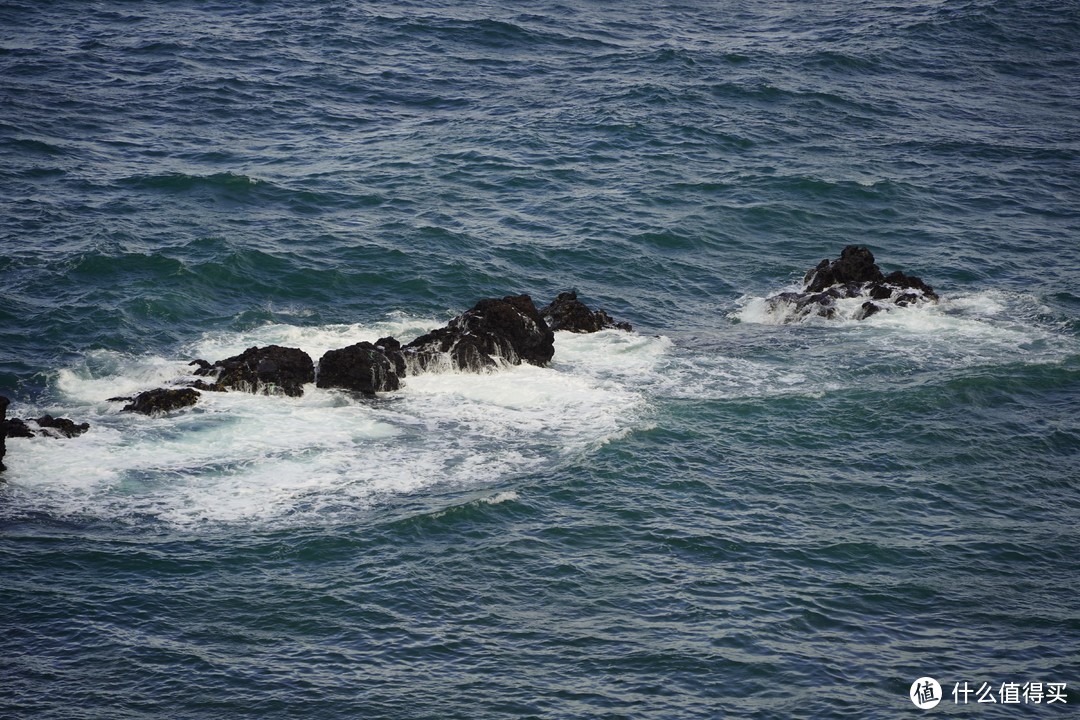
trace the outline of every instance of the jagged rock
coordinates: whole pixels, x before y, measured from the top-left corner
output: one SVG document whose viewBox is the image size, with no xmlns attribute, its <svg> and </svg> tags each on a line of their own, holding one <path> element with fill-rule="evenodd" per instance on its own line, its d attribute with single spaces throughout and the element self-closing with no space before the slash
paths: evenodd
<svg viewBox="0 0 1080 720">
<path fill-rule="evenodd" d="M 866 301 L 861 305 L 860 310 L 856 315 L 856 319 L 861 320 L 871 316 L 881 311 L 881 307 L 870 301 Z"/>
<path fill-rule="evenodd" d="M 78 424 L 71 420 L 63 417 L 56 418 L 47 414 L 33 421 L 48 435 L 55 437 L 62 436 L 68 438 L 75 437 L 84 433 L 89 430 L 89 423 L 85 422 Z"/>
<path fill-rule="evenodd" d="M 804 275 L 804 287 L 802 291 L 781 293 L 767 300 L 773 308 L 787 306 L 790 319 L 796 320 L 812 315 L 833 319 L 838 313 L 837 300 L 869 298 L 852 312 L 849 308 L 848 315 L 854 319 L 861 320 L 893 307 L 905 307 L 923 302 L 936 302 L 938 297 L 931 287 L 919 278 L 895 271 L 885 276 L 875 262 L 871 250 L 860 246 L 850 245 L 844 248 L 839 259 L 831 261 L 826 258 Z"/>
<path fill-rule="evenodd" d="M 300 349 L 271 345 L 263 347 L 251 347 L 241 354 L 211 364 L 204 360 L 195 360 L 190 364 L 199 366 L 194 374 L 198 376 L 216 375 L 215 386 L 250 392 L 268 394 L 282 393 L 295 398 L 303 394 L 303 385 L 314 381 L 314 365 L 310 357 Z"/>
<path fill-rule="evenodd" d="M 23 419 L 16 418 L 8 418 L 3 421 L 3 434 L 7 437 L 29 438 L 34 437 L 34 432 Z"/>
<path fill-rule="evenodd" d="M 190 388 L 174 389 L 160 388 L 148 391 L 137 394 L 131 403 L 121 409 L 125 412 L 134 412 L 148 415 L 161 414 L 174 410 L 195 405 L 200 395 L 196 390 Z"/>
<path fill-rule="evenodd" d="M 629 323 L 617 322 L 601 309 L 593 311 L 577 299 L 576 291 L 567 291 L 559 294 L 550 304 L 538 311 L 552 331 L 564 330 L 579 333 L 590 333 L 612 328 L 631 331 L 632 327 Z"/>
<path fill-rule="evenodd" d="M 402 347 L 399 341 L 392 337 L 385 337 L 377 340 L 374 344 L 376 348 L 390 359 L 394 366 L 396 374 L 400 378 L 405 378 L 407 371 L 407 365 L 402 351 Z"/>
<path fill-rule="evenodd" d="M 6 418 L 6 412 L 10 402 L 9 398 L 0 396 L 0 472 L 6 469 L 2 461 L 6 453 L 6 438 L 11 437 L 31 438 L 35 436 L 35 428 L 31 427 L 27 422 L 19 418 Z M 62 437 L 71 438 L 82 434 L 90 428 L 89 423 L 82 423 L 78 424 L 67 418 L 56 418 L 47 414 L 31 421 L 42 435 L 57 438 Z"/>
<path fill-rule="evenodd" d="M 861 246 L 849 245 L 842 250 L 840 258 L 834 261 L 824 260 L 808 272 L 804 278 L 805 292 L 816 293 L 837 284 L 880 282 L 885 278 L 874 261 L 874 257 L 870 250 Z"/>
<path fill-rule="evenodd" d="M 187 387 L 198 390 L 213 392 L 227 392 L 227 388 L 218 383 L 208 383 L 200 379 L 192 382 L 188 383 Z"/>
<path fill-rule="evenodd" d="M 316 384 L 318 388 L 339 388 L 357 391 L 372 396 L 377 392 L 398 390 L 400 386 L 399 375 L 394 361 L 378 346 L 369 342 L 361 342 L 345 348 L 327 351 L 320 360 Z M 383 349 L 389 345 L 385 338 L 379 341 Z M 399 351 L 395 354 L 400 357 Z"/>
<path fill-rule="evenodd" d="M 497 357 L 511 364 L 527 363 L 543 366 L 554 356 L 553 333 L 539 314 L 531 298 L 527 294 L 496 299 L 481 299 L 474 307 L 453 319 L 445 326 L 415 339 L 402 349 L 412 371 L 426 371 L 435 368 L 447 358 L 452 367 L 460 370 L 479 371 L 495 365 Z"/>
</svg>

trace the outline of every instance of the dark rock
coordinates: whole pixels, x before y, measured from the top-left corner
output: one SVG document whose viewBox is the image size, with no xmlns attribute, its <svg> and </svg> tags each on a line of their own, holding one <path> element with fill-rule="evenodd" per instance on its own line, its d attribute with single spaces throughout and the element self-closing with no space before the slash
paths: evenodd
<svg viewBox="0 0 1080 720">
<path fill-rule="evenodd" d="M 201 391 L 218 392 L 227 392 L 228 388 L 225 387 L 218 383 L 208 383 L 200 379 L 187 384 L 187 387 Z"/>
<path fill-rule="evenodd" d="M 3 421 L 3 434 L 7 437 L 29 438 L 34 437 L 34 433 L 24 420 L 17 418 L 8 418 Z"/>
<path fill-rule="evenodd" d="M 392 337 L 385 337 L 376 340 L 374 344 L 376 348 L 390 359 L 394 365 L 396 374 L 400 378 L 406 377 L 407 367 L 400 342 Z"/>
<path fill-rule="evenodd" d="M 46 434 L 54 436 L 62 436 L 67 438 L 71 438 L 82 434 L 89 430 L 89 423 L 83 423 L 77 424 L 71 420 L 63 417 L 56 418 L 47 414 L 33 421 L 41 428 L 47 431 Z"/>
<path fill-rule="evenodd" d="M 899 288 L 916 290 L 929 299 L 937 300 L 938 298 L 932 287 L 924 282 L 919 277 L 906 275 L 900 271 L 895 271 L 884 277 L 884 281 Z"/>
<path fill-rule="evenodd" d="M 241 354 L 210 364 L 203 360 L 194 360 L 191 364 L 200 366 L 193 373 L 198 376 L 216 375 L 215 384 L 221 387 L 263 394 L 283 394 L 294 397 L 303 395 L 303 384 L 314 382 L 314 365 L 310 357 L 300 349 L 272 345 L 263 347 L 251 347 Z"/>
<path fill-rule="evenodd" d="M 819 292 L 835 284 L 879 282 L 885 278 L 874 261 L 874 257 L 870 250 L 861 246 L 849 245 L 842 250 L 840 259 L 833 261 L 824 260 L 804 276 L 805 292 Z"/>
<path fill-rule="evenodd" d="M 195 405 L 200 395 L 196 390 L 190 388 L 174 389 L 159 388 L 137 394 L 131 403 L 125 406 L 121 411 L 141 413 L 147 415 L 162 414 L 174 410 Z"/>
<path fill-rule="evenodd" d="M 322 388 L 339 388 L 356 391 L 372 396 L 377 392 L 398 390 L 400 386 L 399 376 L 395 364 L 379 347 L 369 342 L 361 342 L 348 347 L 327 352 L 320 358 L 316 386 Z M 382 348 L 388 345 L 383 338 Z"/>
<path fill-rule="evenodd" d="M 869 294 L 870 297 L 875 300 L 885 300 L 890 298 L 892 294 L 892 288 L 882 284 L 873 284 L 870 289 Z"/>
<path fill-rule="evenodd" d="M 35 436 L 34 429 L 23 420 L 19 418 L 7 418 L 6 412 L 11 400 L 0 395 L 0 472 L 6 469 L 2 461 L 6 453 L 6 438 L 12 437 L 30 438 Z M 47 414 L 32 421 L 43 435 L 50 437 L 65 437 L 70 438 L 80 435 L 88 430 L 90 426 L 86 423 L 77 424 L 66 418 L 56 418 Z"/>
<path fill-rule="evenodd" d="M 464 370 L 474 372 L 496 367 L 497 363 L 490 354 L 499 354 L 493 343 L 474 335 L 465 333 L 456 328 L 442 327 L 421 336 L 412 341 L 403 348 L 403 353 L 409 365 L 409 370 L 414 373 L 444 370 Z"/>
<path fill-rule="evenodd" d="M 861 305 L 859 313 L 857 313 L 856 319 L 861 320 L 880 312 L 881 308 L 871 301 L 867 301 Z"/>
<path fill-rule="evenodd" d="M 856 309 L 851 317 L 861 320 L 892 307 L 905 307 L 924 301 L 936 302 L 938 297 L 931 287 L 918 278 L 897 271 L 885 276 L 875 263 L 873 255 L 867 248 L 852 245 L 844 248 L 839 259 L 831 261 L 826 259 L 807 272 L 804 278 L 804 289 L 800 292 L 785 292 L 767 299 L 772 309 L 785 305 L 794 310 L 785 314 L 785 319 L 798 319 L 813 315 L 829 318 L 836 316 L 838 309 L 836 300 L 870 298 Z"/>
<path fill-rule="evenodd" d="M 628 331 L 633 330 L 630 324 L 616 321 L 602 309 L 593 311 L 577 299 L 576 291 L 567 291 L 559 294 L 550 304 L 539 310 L 539 314 L 544 318 L 551 330 L 556 331 L 563 330 L 579 333 L 590 333 L 613 328 Z"/>
<path fill-rule="evenodd" d="M 453 319 L 445 326 L 417 338 L 402 349 L 413 371 L 424 371 L 433 369 L 446 360 L 455 369 L 478 371 L 495 365 L 498 357 L 511 364 L 528 363 L 541 366 L 550 361 L 554 353 L 554 335 L 527 294 L 480 301 L 469 310 Z"/>
</svg>

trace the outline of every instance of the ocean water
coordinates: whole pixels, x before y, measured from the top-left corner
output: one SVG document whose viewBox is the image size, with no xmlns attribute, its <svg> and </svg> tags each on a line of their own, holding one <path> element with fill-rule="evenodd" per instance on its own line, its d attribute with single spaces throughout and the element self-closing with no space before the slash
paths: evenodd
<svg viewBox="0 0 1080 720">
<path fill-rule="evenodd" d="M 908 689 L 924 675 L 941 682 L 940 716 L 1063 717 L 1080 698 L 1080 579 L 1080 4 L 1065 1 L 448 3 L 434 2 L 224 3 L 2 2 L 0 18 L 0 393 L 13 399 L 9 416 L 62 415 L 93 426 L 78 439 L 8 439 L 0 508 L 0 718 L 888 718 L 917 713 Z M 569 287 L 636 330 L 557 335 L 552 366 L 409 377 L 403 390 L 366 400 L 310 387 L 302 398 L 205 393 L 196 408 L 159 418 L 125 415 L 108 398 L 169 384 L 197 357 L 213 360 L 271 342 L 313 353 L 391 334 L 408 341 L 486 297 L 529 292 L 541 305 Z M 869 246 L 882 268 L 920 275 L 942 296 L 938 304 L 852 319 L 792 321 L 763 302 L 849 243 Z M 1064 702 L 999 702 L 1011 683 L 1065 684 Z M 995 705 L 952 692 L 989 685 Z"/>
</svg>

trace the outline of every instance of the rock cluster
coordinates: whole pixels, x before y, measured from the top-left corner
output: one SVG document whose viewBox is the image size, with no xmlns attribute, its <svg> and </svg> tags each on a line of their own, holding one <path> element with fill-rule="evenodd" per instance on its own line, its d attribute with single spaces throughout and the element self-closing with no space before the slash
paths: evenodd
<svg viewBox="0 0 1080 720">
<path fill-rule="evenodd" d="M 56 417 L 47 414 L 35 419 L 25 420 L 18 418 L 7 418 L 6 413 L 11 400 L 6 397 L 0 396 L 0 471 L 6 469 L 3 463 L 3 459 L 6 453 L 6 441 L 7 437 L 28 438 L 37 435 L 56 438 L 61 437 L 71 438 L 86 432 L 90 427 L 88 423 L 76 423 L 68 418 Z"/>
<path fill-rule="evenodd" d="M 110 399 L 127 403 L 122 411 L 155 415 L 190 406 L 197 403 L 200 391 L 221 391 L 232 390 L 297 397 L 303 394 L 303 385 L 313 382 L 320 388 L 337 388 L 367 395 L 398 390 L 407 375 L 441 371 L 481 372 L 505 364 L 516 365 L 524 362 L 540 366 L 546 365 L 554 355 L 554 334 L 546 319 L 551 316 L 558 328 L 587 333 L 607 328 L 631 329 L 628 323 L 617 323 L 602 311 L 591 311 L 571 292 L 562 294 L 541 313 L 527 294 L 481 300 L 443 326 L 404 344 L 390 336 L 372 342 L 365 341 L 325 352 L 316 365 L 303 350 L 274 345 L 249 348 L 242 354 L 211 363 L 200 358 L 191 362 L 196 378 L 183 388 L 157 388 L 132 397 Z"/>
<path fill-rule="evenodd" d="M 444 369 L 447 360 L 451 369 L 475 372 L 496 366 L 499 360 L 515 366 L 523 361 L 543 367 L 554 355 L 554 336 L 528 295 L 518 295 L 495 299 L 480 300 L 469 310 L 451 320 L 446 326 L 421 336 L 404 346 L 403 351 L 410 370 L 419 372 Z"/>
<path fill-rule="evenodd" d="M 842 250 L 840 258 L 832 261 L 825 259 L 805 274 L 802 292 L 785 292 L 767 299 L 774 308 L 783 305 L 793 310 L 793 319 L 814 315 L 832 319 L 837 313 L 837 300 L 866 298 L 852 317 L 860 320 L 892 307 L 901 307 L 935 301 L 939 298 L 932 288 L 919 278 L 896 271 L 886 275 L 878 267 L 870 250 L 862 246 L 849 245 Z"/>
</svg>

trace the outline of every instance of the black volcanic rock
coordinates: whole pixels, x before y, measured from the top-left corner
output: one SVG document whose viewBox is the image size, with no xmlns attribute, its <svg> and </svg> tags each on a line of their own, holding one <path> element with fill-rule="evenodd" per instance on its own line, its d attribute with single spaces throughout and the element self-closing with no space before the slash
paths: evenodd
<svg viewBox="0 0 1080 720">
<path fill-rule="evenodd" d="M 551 330 L 556 331 L 564 330 L 579 333 L 590 333 L 612 328 L 631 331 L 632 327 L 629 323 L 617 322 L 601 309 L 593 311 L 578 299 L 575 291 L 567 291 L 559 294 L 550 304 L 539 310 L 539 314 L 544 318 Z"/>
<path fill-rule="evenodd" d="M 870 250 L 861 246 L 849 245 L 842 250 L 840 258 L 834 261 L 824 260 L 808 272 L 804 278 L 805 292 L 816 293 L 838 284 L 880 282 L 885 278 L 874 261 L 874 257 Z"/>
<path fill-rule="evenodd" d="M 372 396 L 377 392 L 398 390 L 401 385 L 396 364 L 380 347 L 368 342 L 361 342 L 345 348 L 327 351 L 320 360 L 316 384 L 318 388 L 338 388 L 356 391 Z M 387 348 L 387 339 L 381 339 L 382 347 Z M 400 350 L 395 353 L 400 358 Z"/>
<path fill-rule="evenodd" d="M 19 438 L 30 438 L 36 435 L 26 422 L 20 418 L 14 417 L 3 420 L 2 424 L 2 432 L 6 437 Z"/>
<path fill-rule="evenodd" d="M 842 250 L 840 258 L 831 261 L 826 258 L 805 274 L 803 291 L 781 293 L 767 300 L 773 308 L 788 306 L 791 319 L 799 319 L 812 315 L 828 318 L 836 317 L 838 307 L 837 300 L 867 298 L 850 316 L 858 321 L 891 308 L 905 307 L 923 302 L 936 302 L 939 298 L 932 288 L 919 278 L 896 271 L 885 276 L 877 265 L 870 250 L 861 246 L 849 245 Z"/>
<path fill-rule="evenodd" d="M 6 413 L 11 400 L 6 397 L 0 396 L 0 472 L 6 469 L 2 461 L 6 453 L 6 438 L 11 437 L 29 438 L 36 436 L 35 430 L 25 421 L 19 418 L 7 418 Z M 50 437 L 63 437 L 70 438 L 80 435 L 88 430 L 90 426 L 86 423 L 77 424 L 66 418 L 56 418 L 47 414 L 30 422 L 36 425 L 40 434 Z"/>
<path fill-rule="evenodd" d="M 381 352 L 393 363 L 396 375 L 400 378 L 406 377 L 407 367 L 400 342 L 392 337 L 384 337 L 375 341 L 374 346 Z"/>
<path fill-rule="evenodd" d="M 495 365 L 497 357 L 511 364 L 529 363 L 540 366 L 546 365 L 554 355 L 553 334 L 527 294 L 494 299 L 481 300 L 469 310 L 453 319 L 445 326 L 417 338 L 401 349 L 414 372 L 435 369 L 446 358 L 452 367 L 460 370 L 479 371 Z"/>
<path fill-rule="evenodd" d="M 314 382 L 314 365 L 310 357 L 300 349 L 272 345 L 263 347 L 252 347 L 240 354 L 211 364 L 201 359 L 191 363 L 200 367 L 193 373 L 198 376 L 216 376 L 214 384 L 220 387 L 265 394 L 283 394 L 294 397 L 302 396 L 304 384 Z"/>
<path fill-rule="evenodd" d="M 75 437 L 84 433 L 89 430 L 89 423 L 85 422 L 78 424 L 71 420 L 63 417 L 56 418 L 47 414 L 34 420 L 39 427 L 47 431 L 45 434 L 58 437 L 61 436 L 68 438 Z"/>
<path fill-rule="evenodd" d="M 148 415 L 163 414 L 178 409 L 195 405 L 200 395 L 196 390 L 190 388 L 174 389 L 161 388 L 143 392 L 134 397 L 131 403 L 125 406 L 121 411 L 139 413 Z"/>
</svg>

